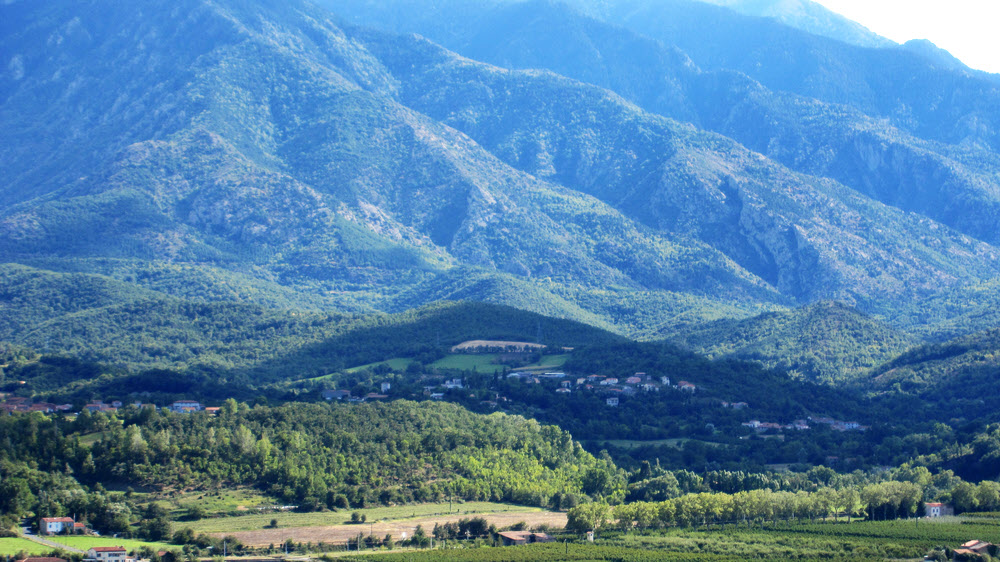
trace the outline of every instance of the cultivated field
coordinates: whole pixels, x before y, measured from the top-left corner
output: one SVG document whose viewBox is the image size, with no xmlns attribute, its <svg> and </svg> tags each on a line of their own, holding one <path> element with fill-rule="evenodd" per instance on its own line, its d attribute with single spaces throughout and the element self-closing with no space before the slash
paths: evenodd
<svg viewBox="0 0 1000 562">
<path fill-rule="evenodd" d="M 482 348 L 505 349 L 514 349 L 520 351 L 532 351 L 546 348 L 546 346 L 537 343 L 506 341 L 484 340 L 470 340 L 452 347 L 450 352 L 455 353 Z"/>
<path fill-rule="evenodd" d="M 196 533 L 205 532 L 218 537 L 233 536 L 245 544 L 252 546 L 278 545 L 290 538 L 296 542 L 313 543 L 343 544 L 361 534 L 382 537 L 389 533 L 397 541 L 412 535 L 419 524 L 429 534 L 434 525 L 458 521 L 463 518 L 482 517 L 500 529 L 522 522 L 531 527 L 543 525 L 560 529 L 566 525 L 566 514 L 516 506 L 482 503 L 475 510 L 476 504 L 464 504 L 451 513 L 441 512 L 442 504 L 364 510 L 367 522 L 359 524 L 345 524 L 351 512 L 300 514 L 272 514 L 232 518 L 209 519 L 189 524 Z M 278 520 L 278 528 L 266 528 L 271 518 Z M 437 513 L 427 510 L 428 506 L 438 509 Z M 254 524 L 252 530 L 246 528 Z"/>
</svg>

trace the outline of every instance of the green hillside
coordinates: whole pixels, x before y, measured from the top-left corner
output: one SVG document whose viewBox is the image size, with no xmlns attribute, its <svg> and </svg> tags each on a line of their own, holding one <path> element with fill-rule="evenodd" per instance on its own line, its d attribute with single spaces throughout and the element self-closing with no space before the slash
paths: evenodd
<svg viewBox="0 0 1000 562">
<path fill-rule="evenodd" d="M 825 301 L 793 310 L 772 312 L 744 320 L 722 320 L 688 330 L 673 340 L 710 357 L 726 357 L 758 361 L 768 366 L 790 371 L 795 376 L 818 382 L 833 383 L 858 382 L 864 380 L 872 369 L 895 357 L 916 343 L 916 339 L 843 304 Z"/>
<path fill-rule="evenodd" d="M 887 314 L 890 322 L 901 329 L 917 334 L 930 341 L 941 342 L 994 328 L 1000 324 L 1000 280 L 993 279 L 982 283 L 945 291 L 911 303 L 904 303 Z"/>
<path fill-rule="evenodd" d="M 892 389 L 922 397 L 932 403 L 947 404 L 964 404 L 955 414 L 973 416 L 995 411 L 999 381 L 996 376 L 999 365 L 997 357 L 1000 346 L 1000 330 L 992 329 L 941 343 L 928 344 L 916 347 L 879 367 L 871 375 L 871 383 L 877 388 L 885 390 Z"/>
</svg>

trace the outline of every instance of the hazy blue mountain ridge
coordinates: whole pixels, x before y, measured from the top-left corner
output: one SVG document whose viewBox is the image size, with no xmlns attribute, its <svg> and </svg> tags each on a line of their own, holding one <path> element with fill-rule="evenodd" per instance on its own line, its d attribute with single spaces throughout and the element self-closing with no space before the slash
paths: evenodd
<svg viewBox="0 0 1000 562">
<path fill-rule="evenodd" d="M 0 85 L 1 171 L 11 180 L 0 189 L 0 249 L 7 260 L 63 271 L 106 272 L 127 284 L 155 271 L 171 271 L 158 290 L 185 298 L 357 312 L 402 310 L 442 299 L 470 299 L 511 305 L 648 338 L 724 316 L 743 317 L 795 303 L 835 297 L 875 311 L 994 278 L 1000 268 L 995 247 L 969 237 L 991 240 L 998 164 L 993 153 L 921 139 L 851 108 L 772 91 L 738 71 L 699 69 L 684 52 L 624 28 L 580 16 L 553 2 L 533 2 L 479 10 L 462 5 L 435 24 L 442 35 L 479 49 L 493 66 L 456 54 L 423 39 L 339 26 L 337 16 L 310 4 L 221 1 L 151 2 L 138 11 L 123 3 L 97 0 L 88 3 L 8 4 L 0 8 L 6 26 L 0 44 L 20 58 L 7 66 Z M 200 271 L 193 291 L 178 280 L 188 268 Z M 535 64 L 552 70 L 509 70 L 497 65 Z M 460 33 L 455 23 L 467 15 L 479 22 Z M 932 220 L 942 216 L 966 235 Z"/>
<path fill-rule="evenodd" d="M 879 267 L 872 262 L 865 265 L 862 255 L 877 256 L 881 265 L 886 252 L 908 256 L 907 270 L 923 269 L 927 278 L 947 282 L 945 277 L 930 272 L 941 264 L 936 258 L 920 265 L 930 254 L 910 248 L 921 236 L 892 240 L 871 224 L 898 224 L 892 231 L 917 233 L 926 229 L 920 221 L 873 203 L 833 183 L 791 173 L 732 142 L 641 111 L 608 92 L 544 73 L 503 71 L 457 57 L 421 40 L 369 34 L 372 47 L 400 80 L 400 97 L 405 103 L 466 133 L 512 166 L 596 196 L 650 226 L 674 233 L 689 233 L 716 247 L 787 295 L 806 300 L 829 297 L 868 300 L 905 290 L 920 290 L 919 274 L 902 283 L 901 271 L 872 274 Z M 958 235 L 953 254 L 957 256 L 967 248 L 989 260 L 993 250 Z M 399 41 L 415 43 L 411 48 L 401 48 Z M 973 271 L 963 267 L 962 277 Z"/>
<path fill-rule="evenodd" d="M 809 0 L 704 0 L 710 3 L 725 7 L 745 15 L 770 18 L 797 29 L 862 47 L 892 47 L 896 43 L 871 31 L 862 25 L 831 11 L 820 4 Z"/>
<path fill-rule="evenodd" d="M 997 241 L 996 217 L 1000 210 L 998 156 L 990 150 L 946 145 L 920 138 L 849 106 L 834 105 L 792 94 L 772 91 L 742 74 L 726 70 L 701 71 L 684 53 L 626 29 L 584 16 L 563 3 L 542 0 L 480 5 L 480 12 L 467 23 L 448 29 L 437 14 L 442 8 L 413 1 L 387 4 L 381 9 L 350 2 L 339 3 L 333 8 L 347 11 L 353 21 L 384 26 L 384 10 L 393 5 L 413 16 L 395 24 L 403 30 L 420 32 L 470 58 L 513 69 L 544 69 L 612 90 L 647 110 L 717 132 L 798 172 L 829 177 L 886 204 L 923 214 L 969 235 L 991 243 Z M 457 3 L 468 10 L 471 3 Z"/>
</svg>

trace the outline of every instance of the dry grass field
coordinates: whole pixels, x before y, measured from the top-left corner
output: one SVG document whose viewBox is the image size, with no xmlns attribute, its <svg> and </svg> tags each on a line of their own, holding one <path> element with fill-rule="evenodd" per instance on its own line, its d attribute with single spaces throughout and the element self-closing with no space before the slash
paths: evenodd
<svg viewBox="0 0 1000 562">
<path fill-rule="evenodd" d="M 529 512 L 456 514 L 431 516 L 385 521 L 372 521 L 361 524 L 278 528 L 226 533 L 213 533 L 217 537 L 233 536 L 245 544 L 255 546 L 279 545 L 290 538 L 296 542 L 307 543 L 343 544 L 361 534 L 382 537 L 390 533 L 396 541 L 412 536 L 419 524 L 429 534 L 436 524 L 458 521 L 463 518 L 482 517 L 499 528 L 507 527 L 523 521 L 530 527 L 545 525 L 551 528 L 561 528 L 565 526 L 567 518 L 565 513 L 537 511 Z"/>
</svg>

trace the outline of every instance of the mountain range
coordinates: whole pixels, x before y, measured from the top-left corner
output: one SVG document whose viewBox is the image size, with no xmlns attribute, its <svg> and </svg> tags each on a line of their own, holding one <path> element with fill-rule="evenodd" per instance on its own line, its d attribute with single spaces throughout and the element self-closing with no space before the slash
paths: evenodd
<svg viewBox="0 0 1000 562">
<path fill-rule="evenodd" d="M 296 314 L 347 317 L 402 312 L 448 299 L 506 305 L 642 339 L 675 339 L 707 354 L 754 358 L 795 370 L 785 346 L 740 338 L 775 322 L 815 333 L 779 336 L 800 350 L 814 347 L 823 331 L 863 325 L 846 349 L 878 349 L 852 364 L 801 363 L 809 378 L 843 381 L 889 360 L 920 340 L 943 341 L 990 327 L 1000 268 L 1000 85 L 994 76 L 970 70 L 927 44 L 894 45 L 808 2 L 716 2 L 722 6 L 684 0 L 370 1 L 154 0 L 139 5 L 113 0 L 38 3 L 21 0 L 0 7 L 0 245 L 4 340 L 83 353 L 95 334 L 68 336 L 80 314 L 98 315 L 111 333 L 135 321 L 112 311 L 133 303 L 186 320 Z M 197 345 L 169 357 L 198 362 Z M 166 327 L 146 322 L 150 339 L 165 337 Z"/>
</svg>

